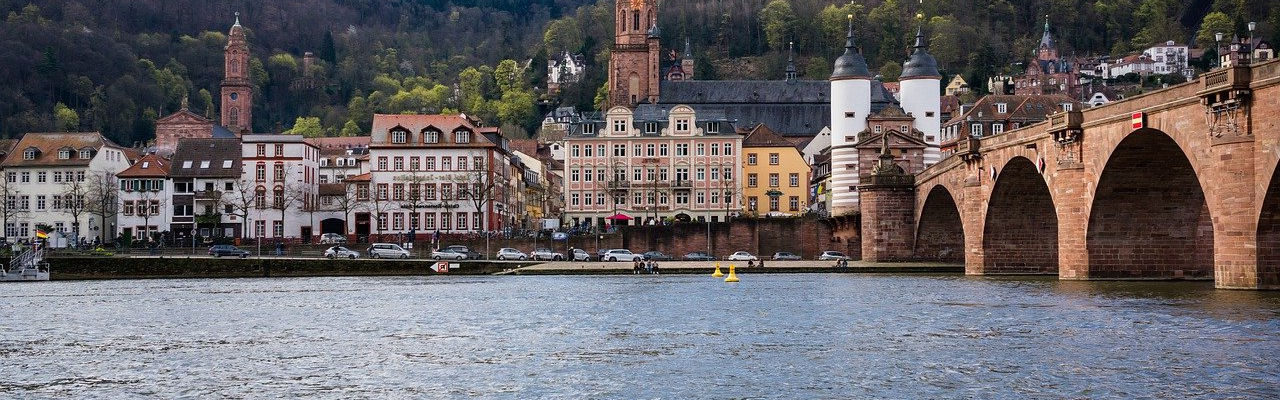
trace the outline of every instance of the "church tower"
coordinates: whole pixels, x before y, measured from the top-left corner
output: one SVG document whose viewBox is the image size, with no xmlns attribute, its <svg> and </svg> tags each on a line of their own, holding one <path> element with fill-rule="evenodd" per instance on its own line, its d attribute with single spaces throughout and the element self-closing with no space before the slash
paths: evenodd
<svg viewBox="0 0 1280 400">
<path fill-rule="evenodd" d="M 927 145 L 923 159 L 925 167 L 935 164 L 940 161 L 941 101 L 941 76 L 935 58 L 928 53 L 924 35 L 920 26 L 915 37 L 914 50 L 903 66 L 903 71 L 899 79 L 901 103 L 903 110 L 913 116 L 915 128 L 923 133 Z"/>
<path fill-rule="evenodd" d="M 616 0 L 615 43 L 611 51 L 609 80 L 608 84 L 610 92 L 608 107 L 621 106 L 632 106 L 644 102 L 654 103 L 658 100 L 659 84 L 659 40 L 662 34 L 656 23 L 658 0 Z"/>
<path fill-rule="evenodd" d="M 1056 46 L 1056 42 L 1051 34 L 1050 29 L 1049 17 L 1047 14 L 1044 28 L 1044 32 L 1038 48 L 1037 57 L 1038 60 L 1047 61 L 1054 61 L 1058 59 L 1058 50 Z"/>
<path fill-rule="evenodd" d="M 856 46 L 853 34 L 852 15 L 850 19 L 844 53 L 836 60 L 830 81 L 831 89 L 831 156 L 832 174 L 830 187 L 832 199 L 831 211 L 833 216 L 859 210 L 857 186 L 860 180 L 858 173 L 858 151 L 855 147 L 858 134 L 867 129 L 867 119 L 871 112 L 871 75 L 864 57 Z"/>
<path fill-rule="evenodd" d="M 249 52 L 244 30 L 239 21 L 239 15 L 237 11 L 235 24 L 231 28 L 229 34 L 229 40 L 224 50 L 225 63 L 224 79 L 221 85 L 221 125 L 239 136 L 252 130 L 252 93 L 249 73 Z"/>
</svg>

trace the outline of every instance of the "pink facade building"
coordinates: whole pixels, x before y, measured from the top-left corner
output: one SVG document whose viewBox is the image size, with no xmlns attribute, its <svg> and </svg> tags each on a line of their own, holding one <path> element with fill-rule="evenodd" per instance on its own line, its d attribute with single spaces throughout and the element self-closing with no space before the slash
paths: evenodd
<svg viewBox="0 0 1280 400">
<path fill-rule="evenodd" d="M 643 103 L 634 109 L 614 107 L 605 114 L 587 118 L 573 124 L 565 141 L 566 155 L 564 178 L 565 214 L 564 221 L 574 227 L 657 223 L 663 220 L 724 220 L 741 210 L 742 185 L 740 180 L 742 137 L 736 133 L 733 123 L 717 110 L 696 110 L 685 105 L 669 108 Z"/>
</svg>

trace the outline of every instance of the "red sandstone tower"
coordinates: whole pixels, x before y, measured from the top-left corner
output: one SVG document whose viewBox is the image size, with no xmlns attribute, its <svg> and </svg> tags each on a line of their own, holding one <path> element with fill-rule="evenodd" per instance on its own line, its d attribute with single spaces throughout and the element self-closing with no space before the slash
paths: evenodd
<svg viewBox="0 0 1280 400">
<path fill-rule="evenodd" d="M 252 93 L 249 76 L 249 53 L 244 30 L 239 21 L 237 11 L 235 24 L 231 28 L 229 34 L 229 40 L 224 50 L 225 58 L 225 76 L 221 86 L 221 124 L 236 135 L 247 133 L 252 129 Z"/>
<path fill-rule="evenodd" d="M 616 5 L 615 43 L 611 51 L 609 85 L 610 93 L 608 107 L 620 106 L 633 106 L 642 102 L 654 103 L 658 100 L 659 86 L 659 40 L 661 32 L 656 23 L 657 0 L 617 0 Z"/>
</svg>

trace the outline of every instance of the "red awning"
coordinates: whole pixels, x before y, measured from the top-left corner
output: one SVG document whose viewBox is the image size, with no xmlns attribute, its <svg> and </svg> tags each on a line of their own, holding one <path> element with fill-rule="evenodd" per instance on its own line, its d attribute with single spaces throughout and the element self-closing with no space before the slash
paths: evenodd
<svg viewBox="0 0 1280 400">
<path fill-rule="evenodd" d="M 620 213 L 614 215 L 607 218 L 606 217 L 607 220 L 622 221 L 629 221 L 634 219 L 626 215 Z"/>
</svg>

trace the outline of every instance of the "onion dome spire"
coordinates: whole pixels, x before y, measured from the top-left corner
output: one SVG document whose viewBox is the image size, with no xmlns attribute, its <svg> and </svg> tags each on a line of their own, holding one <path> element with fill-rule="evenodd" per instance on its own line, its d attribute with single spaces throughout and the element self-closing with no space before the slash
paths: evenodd
<svg viewBox="0 0 1280 400">
<path fill-rule="evenodd" d="M 848 15 L 849 22 L 844 54 L 836 60 L 833 73 L 831 79 L 850 78 L 870 78 L 871 75 L 864 57 L 856 47 L 852 22 L 852 14 Z"/>
</svg>

